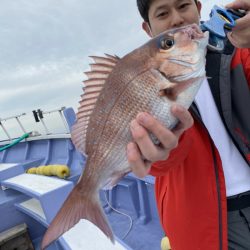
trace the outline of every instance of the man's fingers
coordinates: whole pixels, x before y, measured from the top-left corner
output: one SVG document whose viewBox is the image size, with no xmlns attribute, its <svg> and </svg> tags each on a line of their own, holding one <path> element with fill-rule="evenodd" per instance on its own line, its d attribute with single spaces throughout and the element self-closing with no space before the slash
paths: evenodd
<svg viewBox="0 0 250 250">
<path fill-rule="evenodd" d="M 172 130 L 175 135 L 179 138 L 185 130 L 189 129 L 193 124 L 194 122 L 192 117 L 189 111 L 184 108 L 183 107 L 178 105 L 173 105 L 171 109 L 172 114 L 177 118 L 178 118 L 179 122 L 177 126 Z"/>
<path fill-rule="evenodd" d="M 248 10 L 250 6 L 249 1 L 243 0 L 236 0 L 236 1 L 229 3 L 225 5 L 225 8 L 229 8 L 227 9 L 231 8 L 236 10 L 239 9 Z"/>
<path fill-rule="evenodd" d="M 133 172 L 133 173 L 139 177 L 145 177 L 148 173 L 150 169 L 151 163 L 156 161 L 163 160 L 167 159 L 172 149 L 174 149 L 178 144 L 179 137 L 182 133 L 193 125 L 193 119 L 190 113 L 184 108 L 178 105 L 174 105 L 171 110 L 173 114 L 179 121 L 179 125 L 172 131 L 166 128 L 162 123 L 152 116 L 146 113 L 139 113 L 135 119 L 131 123 L 131 131 L 134 142 L 129 143 L 127 147 L 127 158 Z M 153 134 L 159 140 L 161 144 L 159 146 L 154 144 L 151 138 L 150 134 Z"/>
<path fill-rule="evenodd" d="M 236 20 L 236 24 L 235 27 L 232 28 L 232 30 L 233 32 L 239 30 L 245 29 L 249 27 L 250 17 L 250 13 L 249 13 L 243 17 Z"/>
<path fill-rule="evenodd" d="M 134 174 L 140 178 L 141 178 L 145 177 L 148 173 L 150 169 L 151 163 L 143 160 L 141 156 L 141 153 L 137 145 L 136 144 L 131 142 L 127 146 L 127 158 L 131 168 Z"/>
<path fill-rule="evenodd" d="M 234 32 L 228 32 L 227 36 L 230 41 L 235 47 L 240 48 L 240 45 L 238 39 L 237 41 L 237 37 L 235 40 L 235 34 L 232 33 Z"/>
<path fill-rule="evenodd" d="M 161 125 L 156 123 L 159 123 L 154 118 L 149 116 L 149 115 L 144 113 L 140 113 L 138 120 L 144 120 L 143 125 L 147 124 L 147 128 L 144 127 L 140 124 L 139 124 L 137 120 L 133 120 L 131 123 L 131 129 L 132 135 L 135 141 L 139 148 L 141 153 L 144 157 L 146 159 L 152 162 L 159 160 L 165 160 L 167 156 L 167 152 L 163 145 L 163 147 L 156 146 L 153 142 L 149 135 L 149 131 L 153 133 L 152 129 L 150 125 L 152 123 L 156 122 L 155 127 L 156 125 L 159 131 L 160 129 Z M 162 138 L 155 134 L 156 137 L 161 139 L 163 142 Z M 170 146 L 170 141 L 169 143 L 168 141 L 167 146 Z"/>
<path fill-rule="evenodd" d="M 225 6 L 226 8 L 230 8 L 236 10 L 241 9 L 246 11 L 246 15 L 245 16 L 240 18 L 236 20 L 236 25 L 237 26 L 233 27 L 232 31 L 240 30 L 241 29 L 245 29 L 249 27 L 250 17 L 249 11 L 250 9 L 250 2 L 245 0 L 237 0 Z"/>
<path fill-rule="evenodd" d="M 160 160 L 164 160 L 167 156 L 166 155 L 166 149 L 168 150 L 172 149 L 176 147 L 178 143 L 178 138 L 173 134 L 171 130 L 167 129 L 164 125 L 152 116 L 146 113 L 139 113 L 136 118 L 136 119 L 140 125 L 141 125 L 145 128 L 157 138 L 160 142 L 162 146 L 163 150 L 163 158 Z M 157 149 L 160 150 L 160 148 Z"/>
</svg>

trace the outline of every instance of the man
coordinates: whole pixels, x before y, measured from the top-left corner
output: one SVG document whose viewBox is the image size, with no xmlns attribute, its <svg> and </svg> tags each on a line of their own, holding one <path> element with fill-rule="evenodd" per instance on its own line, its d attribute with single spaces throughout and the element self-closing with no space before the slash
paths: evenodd
<svg viewBox="0 0 250 250">
<path fill-rule="evenodd" d="M 127 156 L 134 173 L 139 177 L 143 177 L 149 173 L 156 176 L 155 189 L 159 214 L 163 228 L 169 238 L 172 249 L 177 250 L 191 250 L 198 249 L 203 250 L 250 249 L 250 90 L 250 49 L 235 49 L 229 43 L 222 55 L 208 51 L 206 68 L 207 74 L 212 79 L 204 81 L 190 112 L 179 106 L 173 106 L 171 111 L 180 121 L 177 127 L 171 131 L 162 126 L 153 116 L 141 112 L 131 123 L 131 132 L 135 141 L 128 144 L 127 151 Z M 194 23 L 199 23 L 201 3 L 195 0 L 137 0 L 139 11 L 144 20 L 142 26 L 149 36 L 153 37 L 168 29 Z M 247 11 L 246 16 L 237 21 L 237 26 L 227 35 L 232 44 L 237 47 L 250 48 L 250 31 L 248 27 L 250 18 L 250 0 L 239 0 L 227 6 L 228 8 L 243 9 Z M 154 145 L 148 135 L 149 131 L 156 135 L 161 143 L 160 147 Z"/>
</svg>

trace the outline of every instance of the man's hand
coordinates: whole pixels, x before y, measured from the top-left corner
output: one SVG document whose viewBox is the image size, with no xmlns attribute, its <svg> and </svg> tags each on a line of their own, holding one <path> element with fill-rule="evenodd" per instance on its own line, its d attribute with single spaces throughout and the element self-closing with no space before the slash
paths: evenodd
<svg viewBox="0 0 250 250">
<path fill-rule="evenodd" d="M 167 159 L 172 149 L 178 146 L 178 141 L 183 132 L 189 128 L 193 125 L 193 119 L 190 113 L 185 109 L 178 105 L 174 105 L 171 110 L 172 114 L 177 117 L 180 121 L 178 125 L 174 130 L 170 130 L 166 128 L 158 121 L 152 116 L 146 113 L 139 113 L 135 119 L 131 123 L 131 131 L 134 141 L 129 143 L 127 147 L 127 157 L 131 167 L 134 174 L 141 178 L 147 175 L 153 162 Z M 158 146 L 153 143 L 149 136 L 149 131 L 156 136 L 160 142 L 160 145 Z"/>
<path fill-rule="evenodd" d="M 250 0 L 237 0 L 225 6 L 227 8 L 231 8 L 237 10 L 237 9 L 241 9 L 246 11 L 246 15 L 240 19 L 236 20 L 236 26 L 231 30 L 233 31 L 228 33 L 228 37 L 231 42 L 235 47 L 240 48 L 250 48 L 250 30 L 249 26 L 250 20 Z"/>
</svg>

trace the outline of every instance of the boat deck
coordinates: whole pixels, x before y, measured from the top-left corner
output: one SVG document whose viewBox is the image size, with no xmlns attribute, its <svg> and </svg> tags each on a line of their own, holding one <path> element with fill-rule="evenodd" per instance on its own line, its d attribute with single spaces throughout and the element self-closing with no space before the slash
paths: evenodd
<svg viewBox="0 0 250 250">
<path fill-rule="evenodd" d="M 0 189 L 0 233 L 21 223 L 26 223 L 31 238 L 36 250 L 40 249 L 41 240 L 49 224 L 73 187 L 82 172 L 86 160 L 84 155 L 79 154 L 74 147 L 69 134 L 59 135 L 53 135 L 41 135 L 29 138 L 22 142 L 4 151 L 0 152 L 0 181 L 2 189 Z M 160 225 L 154 195 L 154 178 L 150 176 L 143 179 L 136 178 L 133 174 L 129 174 L 120 181 L 112 190 L 106 191 L 100 191 L 100 197 L 103 208 L 111 225 L 116 238 L 116 246 L 114 247 L 98 228 L 93 225 L 87 225 L 86 221 L 82 220 L 75 226 L 61 237 L 47 249 L 52 250 L 79 249 L 96 250 L 101 248 L 96 245 L 98 241 L 102 246 L 101 250 L 118 250 L 122 249 L 133 250 L 155 250 L 160 249 L 160 241 L 163 236 L 163 232 Z M 61 180 L 54 177 L 49 177 L 34 175 L 29 175 L 25 173 L 28 168 L 51 164 L 64 164 L 69 166 L 71 171 L 71 176 L 66 180 Z M 74 116 L 72 109 L 66 109 L 64 114 L 69 127 L 73 124 Z M 93 230 L 91 234 L 88 231 Z"/>
</svg>

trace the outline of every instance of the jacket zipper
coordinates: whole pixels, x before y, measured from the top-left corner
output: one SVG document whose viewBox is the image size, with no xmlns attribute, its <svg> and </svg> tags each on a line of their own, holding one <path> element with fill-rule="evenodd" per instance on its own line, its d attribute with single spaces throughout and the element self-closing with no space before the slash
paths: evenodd
<svg viewBox="0 0 250 250">
<path fill-rule="evenodd" d="M 219 217 L 219 249 L 222 250 L 222 236 L 223 238 L 222 229 L 222 215 L 221 198 L 221 194 L 219 180 L 218 166 L 215 153 L 214 144 L 212 140 L 209 135 L 211 150 L 212 148 L 213 162 L 216 179 L 217 197 L 218 201 Z M 203 126 L 205 127 L 204 124 Z"/>
</svg>

